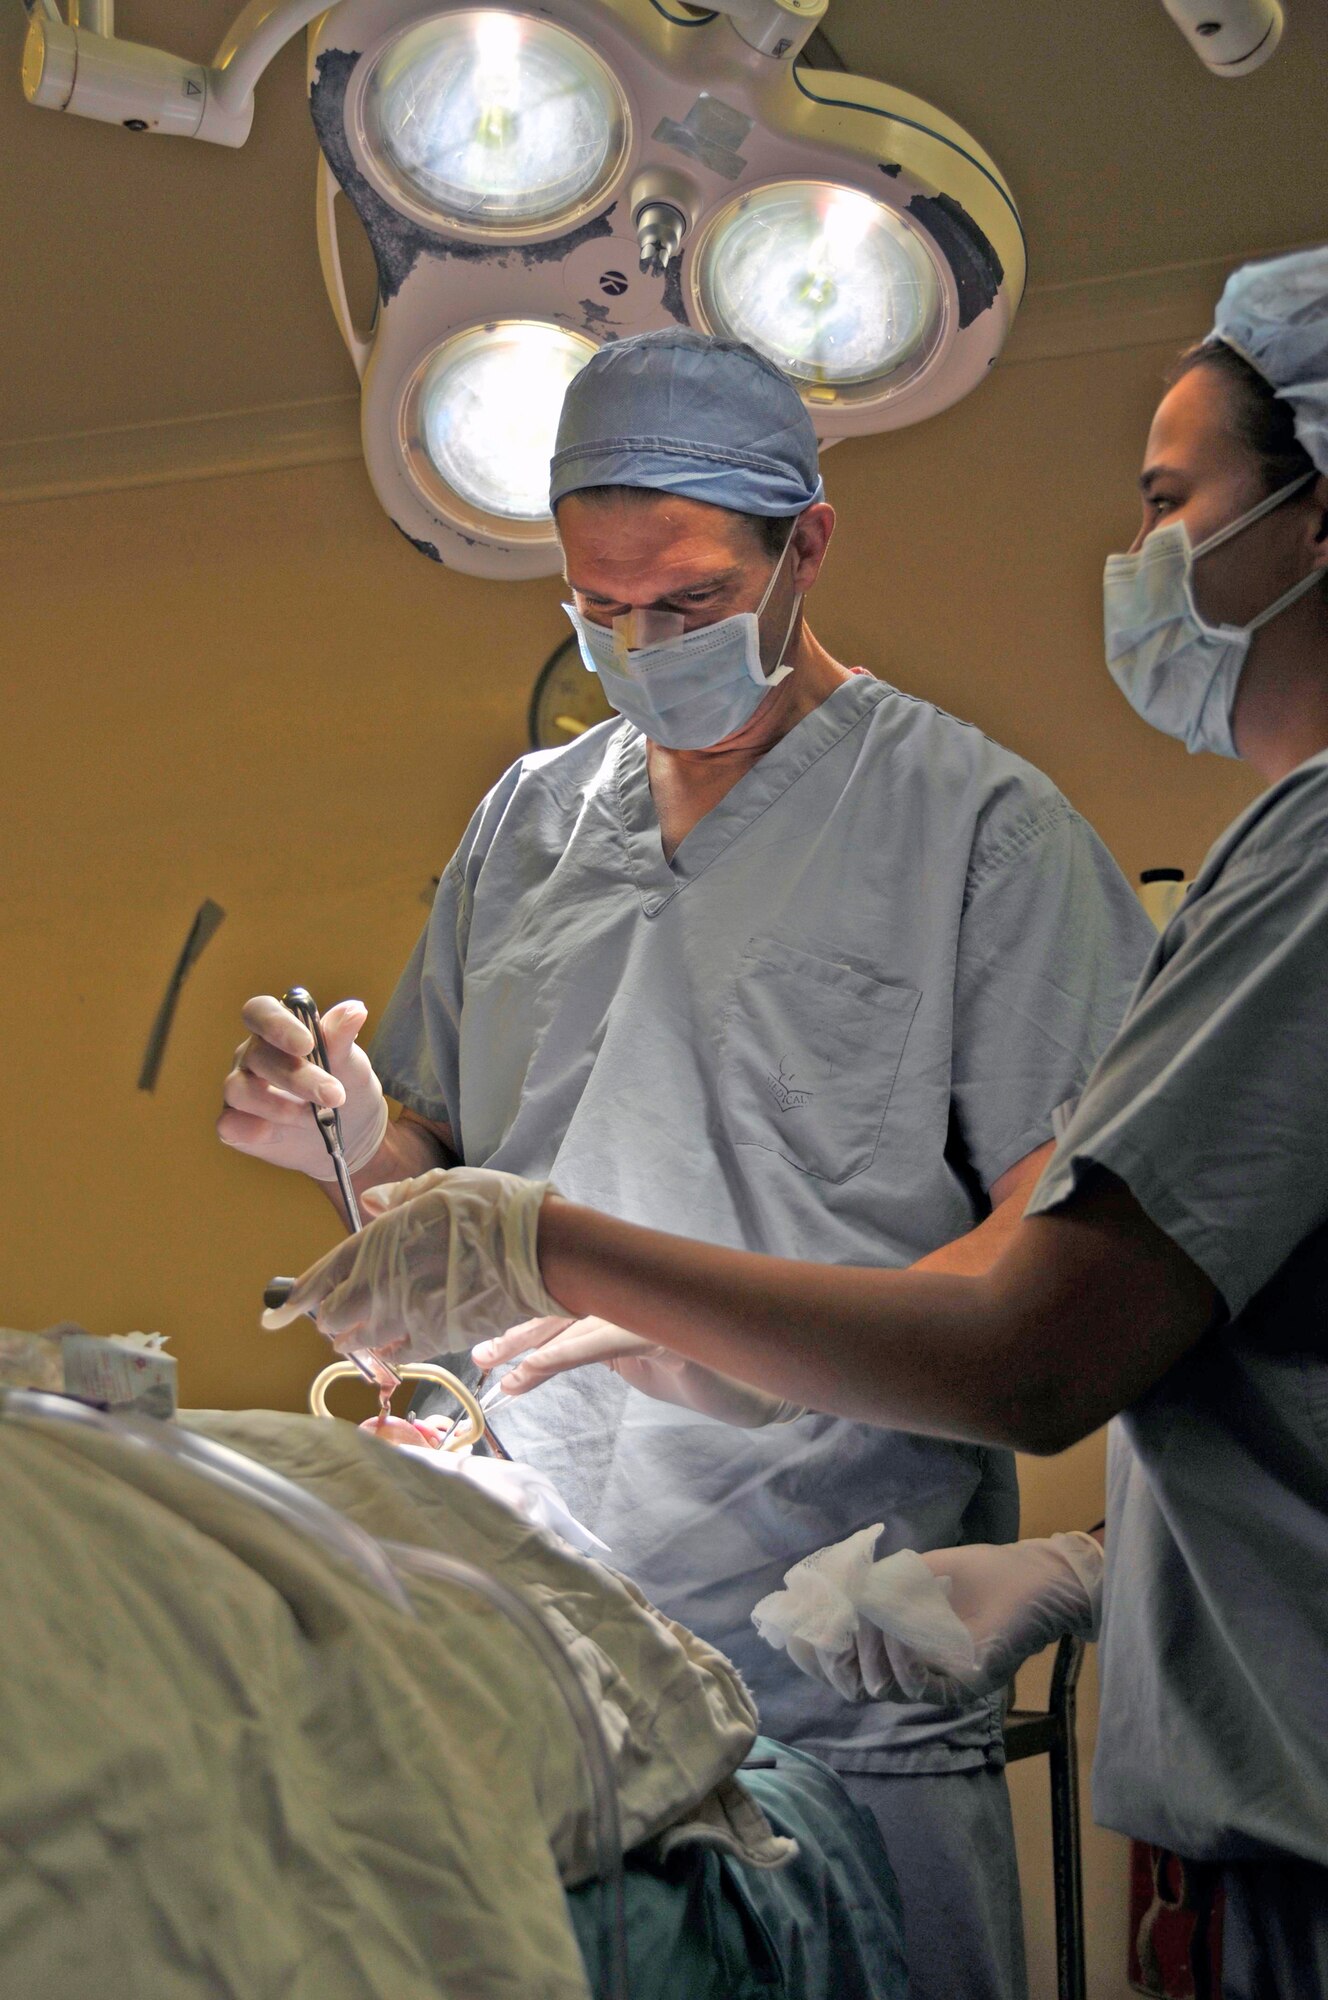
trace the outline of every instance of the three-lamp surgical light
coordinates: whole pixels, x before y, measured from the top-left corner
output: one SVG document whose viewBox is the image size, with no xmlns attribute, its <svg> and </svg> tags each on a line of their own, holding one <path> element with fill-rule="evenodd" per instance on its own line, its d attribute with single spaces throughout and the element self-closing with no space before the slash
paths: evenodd
<svg viewBox="0 0 1328 2000">
<path fill-rule="evenodd" d="M 412 0 L 250 0 L 208 67 L 114 37 L 113 0 L 72 0 L 68 23 L 54 0 L 23 0 L 31 15 L 22 78 L 30 102 L 143 129 L 243 145 L 253 120 L 253 88 L 283 43 L 310 26 L 309 95 L 321 147 L 317 229 L 328 296 L 360 379 L 365 459 L 380 499 L 400 531 L 431 557 L 482 575 L 529 576 L 555 572 L 560 561 L 547 501 L 547 469 L 563 390 L 600 342 L 675 320 L 750 342 L 789 374 L 810 407 L 821 441 L 908 424 L 951 405 L 980 381 L 1001 349 L 1024 285 L 1025 255 L 1019 219 L 1005 181 L 973 139 L 923 102 L 875 82 L 793 64 L 829 0 L 722 0 L 706 10 L 675 0 L 549 0 L 539 9 Z M 1277 47 L 1283 19 L 1276 0 L 1162 0 L 1209 67 L 1225 75 L 1248 73 Z M 371 327 L 357 327 L 349 307 L 337 236 L 337 189 L 355 206 L 376 255 L 379 298 Z"/>
<path fill-rule="evenodd" d="M 317 233 L 330 302 L 361 382 L 361 427 L 367 467 L 388 516 L 419 549 L 451 566 L 494 577 L 552 574 L 561 564 L 547 498 L 548 460 L 565 385 L 603 341 L 676 321 L 749 342 L 784 370 L 802 393 L 822 442 L 909 424 L 950 406 L 982 380 L 1002 348 L 1024 285 L 1025 247 L 1014 200 L 994 164 L 959 126 L 917 99 L 871 80 L 794 65 L 828 0 L 727 0 L 705 12 L 673 0 L 552 0 L 533 8 L 412 0 L 251 0 L 207 68 L 113 38 L 110 0 L 74 0 L 82 12 L 66 25 L 54 0 L 33 0 L 23 84 L 31 101 L 146 128 L 242 144 L 253 119 L 253 85 L 284 40 L 309 25 L 309 101 L 320 145 Z M 377 260 L 377 306 L 370 326 L 355 323 L 338 247 L 338 191 L 355 207 Z"/>
</svg>

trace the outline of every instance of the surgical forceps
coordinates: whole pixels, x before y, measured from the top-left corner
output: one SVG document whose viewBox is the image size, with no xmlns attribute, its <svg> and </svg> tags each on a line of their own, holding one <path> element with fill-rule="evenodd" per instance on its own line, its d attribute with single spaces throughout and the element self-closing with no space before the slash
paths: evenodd
<svg viewBox="0 0 1328 2000">
<path fill-rule="evenodd" d="M 340 1112 L 334 1107 L 311 1104 L 310 1108 L 331 1161 L 352 1233 L 358 1233 L 363 1224 L 343 1148 Z M 295 985 L 282 994 L 282 1004 L 308 1029 L 314 1045 L 309 1059 L 328 1074 L 332 1072 L 317 1006 L 309 990 Z M 382 1398 L 392 1395 L 402 1379 L 379 1353 L 372 1349 L 350 1350 L 346 1355 L 363 1377 L 378 1389 Z M 294 1285 L 294 1279 L 274 1278 L 264 1291 L 264 1304 L 269 1307 L 282 1306 Z"/>
</svg>

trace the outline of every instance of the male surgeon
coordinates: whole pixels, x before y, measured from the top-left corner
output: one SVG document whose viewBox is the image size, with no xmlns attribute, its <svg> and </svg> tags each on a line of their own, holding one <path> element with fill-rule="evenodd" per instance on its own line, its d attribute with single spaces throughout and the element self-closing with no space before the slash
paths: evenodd
<svg viewBox="0 0 1328 2000">
<path fill-rule="evenodd" d="M 805 619 L 833 527 L 809 416 L 788 380 L 748 347 L 674 328 L 605 345 L 568 388 L 552 465 L 552 496 L 579 647 L 621 718 L 517 763 L 482 802 L 442 878 L 431 916 L 366 1058 L 355 1041 L 365 1010 L 346 1001 L 326 1021 L 336 1081 L 309 1065 L 305 1031 L 271 998 L 251 1000 L 218 1131 L 228 1144 L 327 1181 L 328 1167 L 307 1103 L 340 1102 L 348 1156 L 361 1189 L 462 1162 L 552 1181 L 568 1198 L 687 1238 L 836 1264 L 980 1272 L 1000 1255 L 1049 1154 L 1054 1111 L 1075 1099 L 1120 1020 L 1153 934 L 1095 834 L 1042 775 L 968 725 L 831 657 Z M 1018 1491 L 1009 1454 L 790 1410 L 748 1389 L 680 1386 L 672 1404 L 637 1394 L 618 1372 L 596 1367 L 561 1376 L 504 1412 L 504 1445 L 552 1476 L 569 1506 L 658 1605 L 730 1654 L 753 1687 L 766 1731 L 824 1757 L 880 1823 L 901 1887 L 914 2000 L 1009 2000 L 1025 1991 L 1020 1910 L 997 1695 L 960 1705 L 851 1705 L 760 1643 L 750 1613 L 799 1557 L 883 1521 L 877 1552 L 1011 1541 L 1018 1533 Z M 389 1125 L 384 1091 L 405 1108 Z"/>
</svg>

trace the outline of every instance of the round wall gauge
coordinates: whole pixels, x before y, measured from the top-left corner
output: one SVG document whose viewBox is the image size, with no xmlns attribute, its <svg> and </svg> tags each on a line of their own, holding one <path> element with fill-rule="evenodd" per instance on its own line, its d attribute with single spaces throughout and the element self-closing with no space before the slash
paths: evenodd
<svg viewBox="0 0 1328 2000">
<path fill-rule="evenodd" d="M 549 657 L 535 681 L 529 708 L 528 724 L 531 746 L 537 749 L 559 747 L 571 742 L 590 728 L 616 715 L 606 699 L 598 676 L 585 668 L 576 638 L 569 636 Z"/>
</svg>

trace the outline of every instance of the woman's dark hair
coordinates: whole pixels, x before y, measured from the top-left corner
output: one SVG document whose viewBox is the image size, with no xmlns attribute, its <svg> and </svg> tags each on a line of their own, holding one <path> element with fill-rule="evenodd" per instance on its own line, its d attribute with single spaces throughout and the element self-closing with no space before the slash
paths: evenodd
<svg viewBox="0 0 1328 2000">
<path fill-rule="evenodd" d="M 781 555 L 786 545 L 795 515 L 768 517 L 723 509 L 748 527 L 759 542 L 765 554 L 772 559 Z M 645 501 L 661 497 L 657 489 L 633 487 L 615 484 L 576 489 L 578 497 L 592 502 L 623 499 Z"/>
<path fill-rule="evenodd" d="M 1270 494 L 1315 470 L 1312 460 L 1296 438 L 1292 409 L 1253 366 L 1223 341 L 1207 341 L 1186 350 L 1167 378 L 1170 387 L 1200 366 L 1218 374 L 1230 389 L 1236 436 L 1259 461 L 1266 492 Z"/>
</svg>

